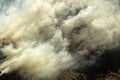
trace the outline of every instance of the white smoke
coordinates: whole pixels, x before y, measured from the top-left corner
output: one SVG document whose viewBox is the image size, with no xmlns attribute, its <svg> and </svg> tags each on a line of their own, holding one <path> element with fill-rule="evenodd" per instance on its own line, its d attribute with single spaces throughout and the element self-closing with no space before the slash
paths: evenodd
<svg viewBox="0 0 120 80">
<path fill-rule="evenodd" d="M 111 49 L 120 46 L 120 11 L 119 9 L 120 5 L 120 1 L 118 0 L 113 0 L 115 1 L 109 0 L 54 0 L 10 0 L 12 1 L 6 0 L 7 1 L 1 0 L 0 3 L 1 4 L 0 9 L 1 10 L 0 17 L 0 42 L 1 46 L 0 50 L 8 57 L 0 64 L 0 68 L 2 71 L 2 73 L 9 73 L 15 70 L 20 69 L 20 71 L 26 73 L 23 75 L 25 75 L 32 79 L 33 80 L 39 80 L 48 79 L 52 80 L 56 78 L 62 69 L 63 70 L 68 69 L 72 68 L 72 69 L 87 65 L 91 65 L 95 63 L 96 58 L 106 49 Z M 89 61 L 85 59 L 85 55 L 90 55 L 91 59 Z M 89 52 L 96 49 L 98 49 L 98 50 L 95 55 Z"/>
</svg>

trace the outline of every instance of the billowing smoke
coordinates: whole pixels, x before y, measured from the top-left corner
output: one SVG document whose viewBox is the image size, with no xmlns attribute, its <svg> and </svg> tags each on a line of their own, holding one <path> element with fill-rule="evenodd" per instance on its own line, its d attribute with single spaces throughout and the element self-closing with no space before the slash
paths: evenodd
<svg viewBox="0 0 120 80">
<path fill-rule="evenodd" d="M 69 69 L 75 69 L 77 68 L 82 69 L 89 65 L 93 65 L 98 57 L 103 54 L 105 50 L 110 50 L 120 46 L 120 0 L 0 0 L 0 55 L 1 53 L 0 60 L 1 58 L 0 65 L 0 70 L 2 71 L 1 75 L 4 73 L 9 73 L 18 69 L 20 74 L 34 80 L 56 80 L 56 78 L 62 70 Z"/>
</svg>

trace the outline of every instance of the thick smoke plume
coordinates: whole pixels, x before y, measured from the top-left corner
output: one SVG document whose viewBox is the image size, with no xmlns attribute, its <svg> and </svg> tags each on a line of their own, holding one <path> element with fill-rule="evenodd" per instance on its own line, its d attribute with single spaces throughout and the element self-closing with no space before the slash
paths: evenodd
<svg viewBox="0 0 120 80">
<path fill-rule="evenodd" d="M 69 69 L 75 69 L 77 68 L 82 69 L 86 67 L 95 63 L 97 58 L 107 50 L 113 49 L 120 46 L 120 0 L 0 0 L 0 54 L 1 52 L 0 60 L 1 58 L 0 65 L 0 70 L 2 71 L 1 75 L 4 73 L 9 73 L 18 69 L 20 74 L 33 80 L 56 80 L 56 78 L 62 70 Z"/>
</svg>

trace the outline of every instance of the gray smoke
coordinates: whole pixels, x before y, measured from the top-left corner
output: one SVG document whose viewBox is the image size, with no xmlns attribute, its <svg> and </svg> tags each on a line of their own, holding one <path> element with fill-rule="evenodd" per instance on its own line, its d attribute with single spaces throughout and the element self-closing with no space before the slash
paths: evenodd
<svg viewBox="0 0 120 80">
<path fill-rule="evenodd" d="M 34 80 L 51 80 L 56 79 L 56 78 L 61 71 L 67 69 L 73 69 L 80 68 L 82 69 L 87 66 L 92 65 L 95 63 L 97 58 L 107 50 L 113 49 L 120 46 L 120 1 L 118 0 L 63 0 L 0 0 L 0 50 L 2 54 L 7 56 L 7 58 L 1 61 L 0 64 L 0 70 L 2 71 L 1 75 L 4 73 L 9 73 L 11 72 L 19 69 L 19 71 L 21 75 L 26 76 L 31 79 Z"/>
</svg>

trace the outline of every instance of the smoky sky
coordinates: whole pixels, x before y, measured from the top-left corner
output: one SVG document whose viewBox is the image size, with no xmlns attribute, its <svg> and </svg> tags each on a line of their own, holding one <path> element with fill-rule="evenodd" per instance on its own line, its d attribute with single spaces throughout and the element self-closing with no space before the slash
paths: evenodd
<svg viewBox="0 0 120 80">
<path fill-rule="evenodd" d="M 0 66 L 2 72 L 1 75 L 4 73 L 10 73 L 14 71 L 19 70 L 20 74 L 33 80 L 56 80 L 56 78 L 62 70 L 69 69 L 77 69 L 82 70 L 86 69 L 86 66 L 91 66 L 95 64 L 98 59 L 102 59 L 100 56 L 106 54 L 106 51 L 113 50 L 120 47 L 120 42 L 120 1 L 118 0 L 90 0 L 1 0 L 0 3 L 0 48 L 1 56 L 3 56 Z M 102 63 L 97 63 L 100 64 Z"/>
</svg>

